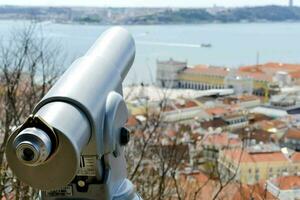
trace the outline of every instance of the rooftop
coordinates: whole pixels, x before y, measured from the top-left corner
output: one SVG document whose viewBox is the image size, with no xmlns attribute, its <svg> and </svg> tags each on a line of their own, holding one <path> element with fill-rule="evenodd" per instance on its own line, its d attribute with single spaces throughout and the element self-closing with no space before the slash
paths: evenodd
<svg viewBox="0 0 300 200">
<path fill-rule="evenodd" d="M 247 75 L 255 79 L 266 80 L 272 81 L 272 78 L 276 73 L 281 72 L 285 72 L 289 74 L 292 78 L 300 78 L 300 65 L 298 64 L 290 64 L 282 63 L 271 62 L 267 63 L 258 65 L 244 66 L 240 67 L 239 70 L 240 75 Z"/>
<path fill-rule="evenodd" d="M 170 60 L 163 61 L 157 60 L 158 65 L 159 64 L 170 65 L 178 65 L 183 66 L 181 65 L 185 66 L 187 65 L 187 64 L 186 60 L 185 62 L 179 61 L 177 61 L 172 58 L 168 59 Z"/>
<path fill-rule="evenodd" d="M 299 79 L 300 77 L 300 71 L 295 71 L 297 72 L 291 72 L 290 75 L 292 78 Z"/>
<path fill-rule="evenodd" d="M 241 128 L 243 129 L 235 130 L 235 134 L 236 132 L 242 140 L 246 139 L 251 140 L 253 140 L 252 139 L 256 141 L 256 143 L 262 142 L 265 143 L 269 143 L 271 140 L 271 133 L 260 129 L 250 130 L 252 131 L 247 130 L 247 128 Z"/>
<path fill-rule="evenodd" d="M 214 108 L 209 108 L 205 110 L 207 113 L 213 116 L 220 116 L 226 114 L 228 112 L 226 108 L 222 107 L 212 107 Z"/>
<path fill-rule="evenodd" d="M 128 119 L 126 125 L 131 127 L 134 126 L 135 126 L 139 123 L 135 116 L 131 115 L 128 117 Z"/>
<path fill-rule="evenodd" d="M 228 68 L 220 67 L 213 67 L 205 65 L 197 65 L 191 68 L 187 68 L 185 71 L 187 73 L 198 73 L 206 75 L 224 76 L 227 76 L 229 74 L 230 70 Z"/>
<path fill-rule="evenodd" d="M 289 128 L 285 136 L 285 138 L 291 139 L 295 139 L 300 140 L 300 130 L 296 128 Z"/>
<path fill-rule="evenodd" d="M 300 152 L 294 152 L 290 158 L 294 163 L 296 163 L 300 162 Z"/>
<path fill-rule="evenodd" d="M 287 124 L 284 122 L 280 120 L 262 120 L 264 121 L 257 122 L 256 125 L 263 130 L 270 132 L 274 132 L 276 128 L 277 129 L 282 129 L 287 127 Z"/>
<path fill-rule="evenodd" d="M 220 118 L 218 118 L 208 121 L 201 122 L 201 126 L 202 128 L 207 129 L 211 127 L 212 128 L 220 128 L 226 126 L 227 126 L 227 124 L 224 120 Z"/>
<path fill-rule="evenodd" d="M 300 65 L 298 64 L 292 64 L 282 63 L 270 62 L 268 63 L 257 65 L 243 66 L 239 68 L 240 71 L 245 72 L 249 72 L 253 73 L 255 72 L 259 73 L 274 74 L 279 71 L 282 71 L 290 73 L 299 71 L 300 69 Z"/>
<path fill-rule="evenodd" d="M 251 78 L 255 80 L 264 81 L 272 81 L 273 79 L 273 75 L 262 73 L 264 72 L 253 72 L 241 71 L 237 71 L 237 73 L 236 74 L 242 77 L 246 77 Z"/>
<path fill-rule="evenodd" d="M 250 123 L 254 123 L 259 122 L 263 120 L 270 120 L 273 118 L 266 116 L 268 115 L 266 115 L 259 113 L 250 113 L 248 117 Z"/>
<path fill-rule="evenodd" d="M 272 81 L 275 74 L 281 71 L 284 72 L 288 73 L 293 78 L 300 78 L 300 65 L 298 64 L 293 64 L 275 63 L 272 62 L 268 63 L 259 65 L 245 66 L 240 67 L 237 71 L 232 70 L 229 68 L 223 67 L 219 67 L 204 65 L 197 65 L 193 67 L 185 69 L 185 73 L 198 73 L 206 75 L 218 76 L 222 76 L 224 77 L 228 75 L 232 72 L 237 75 L 241 77 L 246 77 L 262 81 Z"/>
<path fill-rule="evenodd" d="M 260 98 L 254 95 L 251 95 L 245 94 L 244 95 L 236 96 L 238 97 L 236 98 L 242 102 L 244 102 L 256 100 L 260 100 Z"/>
<path fill-rule="evenodd" d="M 273 178 L 270 182 L 277 186 L 280 190 L 287 190 L 300 189 L 300 177 L 298 176 L 284 176 L 274 179 Z"/>
<path fill-rule="evenodd" d="M 242 102 L 246 102 L 260 100 L 260 97 L 258 97 L 254 95 L 253 95 L 243 94 L 245 95 L 233 96 L 225 97 L 223 98 L 223 102 L 227 104 L 232 104 Z"/>
<path fill-rule="evenodd" d="M 177 109 L 182 109 L 196 107 L 199 105 L 194 101 L 192 100 L 185 100 L 185 102 L 183 103 L 176 103 L 175 105 Z"/>
<path fill-rule="evenodd" d="M 271 162 L 269 163 L 276 162 L 283 162 L 288 161 L 288 160 L 281 151 L 275 152 L 265 152 L 249 153 L 248 151 L 240 149 L 232 149 L 230 150 L 224 150 L 224 156 L 227 158 L 237 162 L 246 163 L 253 162 L 257 163 L 262 162 Z"/>
<path fill-rule="evenodd" d="M 216 134 L 206 135 L 208 136 L 204 137 L 203 142 L 204 145 L 215 145 L 220 147 L 233 146 L 240 146 L 241 144 L 241 142 L 239 138 L 237 137 L 232 137 L 227 133 L 221 133 L 220 134 Z"/>
</svg>

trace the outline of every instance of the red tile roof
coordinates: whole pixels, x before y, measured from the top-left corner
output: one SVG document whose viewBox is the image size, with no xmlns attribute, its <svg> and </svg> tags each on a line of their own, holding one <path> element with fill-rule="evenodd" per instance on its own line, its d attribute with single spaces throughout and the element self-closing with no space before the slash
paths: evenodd
<svg viewBox="0 0 300 200">
<path fill-rule="evenodd" d="M 289 73 L 291 77 L 295 79 L 299 79 L 300 77 L 300 71 L 295 71 L 297 72 L 293 72 Z"/>
<path fill-rule="evenodd" d="M 258 113 L 250 113 L 249 116 L 250 123 L 255 123 L 265 120 L 271 120 L 272 118 L 262 114 Z"/>
<path fill-rule="evenodd" d="M 183 190 L 186 195 L 183 199 L 200 199 L 211 200 L 214 196 L 218 190 L 220 186 L 219 182 L 211 178 L 211 179 L 207 176 L 200 172 L 199 174 L 182 174 L 178 182 Z M 264 199 L 273 200 L 277 199 L 272 194 L 265 190 L 263 186 L 258 184 L 254 185 L 248 185 L 237 183 L 234 181 L 232 181 L 223 188 L 222 189 L 216 198 L 216 199 L 229 200 L 243 200 L 247 199 L 260 200 Z"/>
<path fill-rule="evenodd" d="M 273 128 L 282 129 L 287 127 L 287 124 L 284 122 L 280 120 L 265 120 L 261 121 L 255 124 L 258 125 L 261 129 L 266 130 Z"/>
<path fill-rule="evenodd" d="M 218 199 L 227 200 L 247 200 L 245 199 L 262 200 L 264 199 L 268 200 L 276 200 L 279 198 L 274 197 L 270 192 L 266 191 L 262 185 L 258 184 L 252 185 L 248 185 L 236 183 L 230 183 L 229 185 L 222 190 L 220 195 Z"/>
<path fill-rule="evenodd" d="M 178 109 L 182 109 L 187 108 L 197 107 L 198 105 L 198 104 L 191 100 L 185 100 L 187 101 L 183 104 L 181 104 L 177 103 L 176 106 Z"/>
<path fill-rule="evenodd" d="M 271 62 L 265 64 L 249 66 L 243 66 L 239 68 L 239 72 L 246 75 L 247 74 L 251 77 L 257 79 L 264 80 L 272 80 L 272 77 L 279 71 L 283 71 L 288 73 L 293 78 L 300 78 L 300 66 L 299 64 L 295 64 L 277 63 Z"/>
<path fill-rule="evenodd" d="M 216 145 L 222 147 L 233 146 L 237 146 L 241 145 L 241 142 L 239 138 L 230 138 L 228 135 L 228 133 L 222 133 L 220 134 L 215 134 L 209 135 L 206 137 L 204 137 L 203 142 L 204 145 Z"/>
<path fill-rule="evenodd" d="M 242 71 L 238 71 L 236 74 L 240 76 L 245 77 L 251 78 L 255 80 L 264 81 L 271 81 L 273 80 L 273 76 L 270 74 L 266 74 L 262 72 L 255 72 L 257 71 L 252 72 Z"/>
<path fill-rule="evenodd" d="M 138 120 L 135 118 L 136 117 L 132 115 L 130 116 L 129 117 L 126 124 L 128 126 L 136 126 L 138 124 Z"/>
<path fill-rule="evenodd" d="M 296 163 L 300 162 L 300 152 L 296 152 L 292 154 L 291 159 L 294 163 Z"/>
<path fill-rule="evenodd" d="M 292 139 L 300 140 L 300 130 L 296 128 L 290 128 L 289 130 L 288 128 L 287 134 L 286 132 L 285 138 Z"/>
<path fill-rule="evenodd" d="M 207 113 L 214 116 L 216 115 L 218 116 L 223 115 L 227 113 L 227 110 L 225 108 L 221 107 L 215 107 L 213 108 L 209 108 L 205 110 L 206 112 Z"/>
<path fill-rule="evenodd" d="M 179 103 L 175 103 L 175 106 L 170 104 L 171 105 L 167 105 L 163 107 L 163 110 L 164 112 L 173 111 L 177 109 L 175 108 L 180 109 L 184 109 L 191 108 L 199 106 L 195 101 L 191 100 L 185 100 L 185 101 L 183 104 Z"/>
<path fill-rule="evenodd" d="M 276 185 L 276 186 L 282 190 L 288 190 L 299 189 L 300 187 L 300 177 L 298 176 L 282 176 L 284 177 L 280 177 L 272 180 L 270 181 Z"/>
<path fill-rule="evenodd" d="M 172 137 L 176 137 L 177 136 L 177 132 L 174 130 L 168 130 L 166 133 L 167 136 Z"/>
<path fill-rule="evenodd" d="M 260 98 L 254 95 L 245 95 L 247 94 L 236 97 L 241 101 L 243 102 L 246 101 L 260 100 Z"/>
<path fill-rule="evenodd" d="M 299 71 L 300 69 L 300 65 L 298 64 L 290 64 L 282 63 L 271 62 L 267 63 L 258 65 L 246 66 L 240 67 L 241 72 L 242 71 L 251 72 L 260 72 L 271 73 L 275 73 L 278 71 L 292 72 Z"/>
<path fill-rule="evenodd" d="M 254 153 L 250 153 L 245 150 L 237 149 L 232 149 L 228 150 L 224 150 L 224 156 L 229 159 L 233 160 L 237 162 L 240 161 L 241 163 L 256 162 L 254 163 L 261 162 L 281 162 L 288 161 L 287 159 L 282 152 L 268 152 L 262 153 L 264 152 Z"/>
<path fill-rule="evenodd" d="M 246 77 L 251 78 L 255 80 L 262 81 L 266 81 L 270 82 L 273 80 L 273 76 L 279 71 L 283 71 L 288 73 L 293 78 L 300 78 L 300 64 L 293 64 L 277 63 L 272 62 L 268 63 L 259 65 L 245 66 L 240 67 L 236 72 L 236 75 L 243 77 Z M 224 77 L 228 75 L 230 73 L 230 69 L 229 68 L 221 67 L 213 67 L 205 65 L 197 65 L 192 68 L 187 68 L 184 72 L 184 73 L 197 74 L 201 74 L 215 76 L 215 75 Z"/>
</svg>

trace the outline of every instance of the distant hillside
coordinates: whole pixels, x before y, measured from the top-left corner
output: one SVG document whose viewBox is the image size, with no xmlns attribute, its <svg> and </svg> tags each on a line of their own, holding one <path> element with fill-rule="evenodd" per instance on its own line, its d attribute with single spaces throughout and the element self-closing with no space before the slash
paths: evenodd
<svg viewBox="0 0 300 200">
<path fill-rule="evenodd" d="M 141 16 L 130 18 L 125 19 L 124 23 L 127 24 L 169 24 L 188 23 L 192 23 L 209 22 L 214 20 L 214 16 L 213 16 L 203 9 L 182 9 L 174 11 L 172 10 L 167 10 L 162 12 L 149 15 Z"/>
<path fill-rule="evenodd" d="M 0 6 L 0 19 L 26 19 L 42 21 L 46 21 L 48 20 L 60 23 L 89 23 L 110 25 L 111 24 L 125 24 L 130 25 L 141 24 L 145 25 L 158 24 L 186 24 L 209 23 L 253 22 L 268 21 L 276 22 L 287 21 L 300 21 L 300 7 L 267 6 L 257 7 L 230 8 L 187 9 L 153 8 L 97 8 L 75 7 L 31 7 L 9 6 Z"/>
<path fill-rule="evenodd" d="M 300 8 L 298 7 L 288 8 L 290 7 L 274 6 L 265 6 L 263 7 L 250 7 L 229 9 L 225 9 L 219 12 L 211 13 L 204 9 L 190 9 L 170 10 L 150 15 L 140 16 L 132 18 L 128 18 L 123 22 L 126 24 L 171 24 L 194 23 L 219 22 L 227 23 L 230 22 L 244 22 L 267 21 L 272 21 L 276 22 L 283 21 L 300 21 Z"/>
<path fill-rule="evenodd" d="M 221 12 L 214 16 L 217 21 L 226 22 L 253 21 L 282 21 L 293 20 L 297 21 L 300 20 L 300 8 L 298 7 L 289 8 L 291 7 L 269 6 L 265 6 L 263 7 L 241 8 L 228 10 L 227 12 Z"/>
</svg>

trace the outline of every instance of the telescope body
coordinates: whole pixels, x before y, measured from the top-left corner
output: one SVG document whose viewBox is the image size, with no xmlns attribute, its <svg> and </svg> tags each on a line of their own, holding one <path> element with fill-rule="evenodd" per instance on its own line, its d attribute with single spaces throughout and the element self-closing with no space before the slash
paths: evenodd
<svg viewBox="0 0 300 200">
<path fill-rule="evenodd" d="M 32 114 L 10 137 L 7 144 L 6 153 L 9 166 L 18 178 L 33 187 L 42 190 L 44 199 L 76 198 L 83 199 L 93 199 L 100 195 L 97 199 L 138 199 L 130 182 L 126 177 L 126 163 L 124 155 L 124 146 L 127 142 L 128 133 L 124 127 L 128 117 L 127 107 L 122 97 L 122 83 L 134 61 L 135 53 L 135 44 L 131 35 L 124 29 L 120 27 L 114 27 L 103 33 L 85 55 L 75 61 L 36 106 Z"/>
</svg>

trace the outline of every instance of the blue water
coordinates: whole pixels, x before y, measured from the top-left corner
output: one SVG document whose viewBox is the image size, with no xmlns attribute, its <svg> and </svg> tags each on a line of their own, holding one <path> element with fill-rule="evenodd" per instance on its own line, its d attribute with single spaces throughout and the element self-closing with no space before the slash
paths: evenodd
<svg viewBox="0 0 300 200">
<path fill-rule="evenodd" d="M 242 65 L 255 64 L 257 59 L 257 54 L 259 51 L 259 62 L 262 63 L 272 61 L 295 63 L 300 63 L 300 23 L 253 23 L 249 24 L 203 24 L 199 25 L 145 26 L 128 26 L 126 27 L 133 35 L 136 41 L 137 49 L 136 60 L 126 80 L 126 83 L 141 82 L 153 82 L 155 78 L 156 59 L 167 59 L 171 57 L 177 60 L 187 60 L 189 65 L 202 64 L 218 65 L 222 66 L 235 67 Z M 75 58 L 84 54 L 96 39 L 108 26 L 69 24 L 62 24 L 42 23 L 41 26 L 45 37 L 61 44 L 63 49 L 67 52 L 68 58 L 66 66 Z M 27 23 L 22 21 L 0 21 L 0 36 L 4 39 L 8 37 L 12 30 L 17 29 Z M 210 48 L 201 48 L 200 43 L 209 43 L 213 46 Z"/>
</svg>

